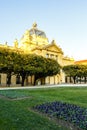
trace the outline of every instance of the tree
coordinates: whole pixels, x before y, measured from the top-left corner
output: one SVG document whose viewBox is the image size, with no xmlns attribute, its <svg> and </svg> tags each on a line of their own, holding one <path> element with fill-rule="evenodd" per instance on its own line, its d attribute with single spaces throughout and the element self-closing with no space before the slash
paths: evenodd
<svg viewBox="0 0 87 130">
<path fill-rule="evenodd" d="M 57 75 L 55 74 L 59 73 L 60 69 L 60 65 L 55 60 L 51 59 L 47 59 L 41 56 L 36 55 L 32 54 L 25 54 L 18 52 L 16 52 L 12 50 L 4 48 L 5 49 L 1 48 L 0 49 L 0 72 L 2 73 L 6 73 L 7 75 L 7 83 L 10 87 L 11 81 L 11 75 L 16 74 L 20 75 L 22 77 L 22 81 L 21 85 L 24 86 L 24 82 L 27 76 L 32 75 L 36 76 L 35 77 L 34 84 L 35 84 L 37 79 L 42 78 L 44 78 L 48 76 Z"/>
<path fill-rule="evenodd" d="M 20 64 L 21 62 L 19 72 L 22 77 L 22 85 L 23 87 L 26 76 L 30 75 L 34 75 L 35 79 L 34 77 L 34 85 L 35 85 L 37 80 L 39 79 L 46 78 L 44 77 L 55 75 L 60 72 L 60 65 L 57 63 L 58 62 L 52 59 L 48 59 L 41 56 L 36 55 L 32 54 L 31 55 L 27 54 L 28 55 L 22 55 L 22 62 L 21 60 Z"/>
<path fill-rule="evenodd" d="M 47 66 L 46 64 L 47 68 L 47 76 L 52 76 L 60 73 L 61 66 L 59 65 L 57 61 L 53 59 L 47 58 Z"/>
<path fill-rule="evenodd" d="M 16 53 L 16 59 L 14 63 L 14 74 L 16 74 L 22 77 L 21 86 L 24 86 L 24 82 L 27 75 L 29 75 L 30 71 L 29 67 L 30 69 L 29 57 L 31 56 L 26 54 L 20 53 Z"/>
<path fill-rule="evenodd" d="M 15 75 L 16 66 L 18 66 L 20 61 L 20 58 L 19 59 L 18 56 L 20 57 L 20 55 L 19 53 L 11 50 L 12 49 L 4 48 L 0 48 L 0 73 L 6 73 L 7 75 L 7 85 L 10 86 L 11 82 L 11 77 L 14 73 Z"/>
<path fill-rule="evenodd" d="M 44 63 L 45 59 L 43 57 L 32 54 L 21 54 L 20 56 L 20 60 L 18 60 L 19 58 L 16 59 L 15 68 L 15 72 L 14 70 L 15 74 L 19 74 L 22 78 L 22 82 L 21 85 L 24 86 L 24 82 L 27 76 L 31 75 L 35 75 L 41 72 L 42 72 L 42 71 L 44 68 Z"/>
<path fill-rule="evenodd" d="M 32 58 L 31 66 L 32 68 L 31 74 L 33 74 L 35 78 L 34 79 L 34 86 L 36 84 L 36 80 L 45 76 L 45 74 L 47 71 L 46 64 L 47 64 L 46 60 L 47 59 L 41 56 L 34 55 Z"/>
<path fill-rule="evenodd" d="M 81 77 L 86 77 L 87 75 L 87 66 L 85 65 L 67 65 L 69 66 L 64 66 L 63 69 L 66 75 L 70 77 L 73 77 L 74 83 L 76 83 L 76 77 L 78 79 L 79 76 L 80 78 L 80 83 L 81 81 Z"/>
<path fill-rule="evenodd" d="M 42 59 L 38 59 L 39 61 L 38 63 L 37 61 L 38 67 L 38 71 L 35 71 L 37 72 L 33 75 L 35 75 L 35 79 L 34 84 L 35 84 L 37 79 L 44 78 L 46 78 L 48 76 L 52 76 L 57 74 L 60 73 L 60 66 L 56 60 L 48 58 L 47 59 L 42 57 L 39 57 Z M 40 65 L 39 63 L 40 61 Z"/>
<path fill-rule="evenodd" d="M 87 71 L 87 65 L 78 65 L 79 69 L 78 68 L 77 76 L 80 77 L 80 82 L 81 84 L 81 80 L 84 76 L 85 80 L 84 82 L 86 83 Z"/>
<path fill-rule="evenodd" d="M 73 77 L 74 83 L 76 83 L 76 78 L 78 71 L 78 65 L 67 65 L 69 66 L 64 66 L 63 69 L 66 75 L 70 77 Z"/>
</svg>

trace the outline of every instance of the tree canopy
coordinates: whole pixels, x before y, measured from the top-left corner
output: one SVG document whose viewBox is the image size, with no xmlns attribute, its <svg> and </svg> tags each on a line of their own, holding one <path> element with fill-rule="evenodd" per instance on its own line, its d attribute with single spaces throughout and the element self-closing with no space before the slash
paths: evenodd
<svg viewBox="0 0 87 130">
<path fill-rule="evenodd" d="M 24 86 L 24 82 L 26 77 L 30 75 L 34 75 L 35 77 L 35 78 L 34 85 L 36 81 L 36 80 L 40 78 L 46 78 L 44 77 L 55 75 L 60 72 L 60 66 L 57 62 L 57 61 L 52 59 L 41 57 L 43 56 L 39 56 L 34 54 L 25 54 L 18 52 L 13 51 L 5 48 L 1 48 L 0 51 L 0 73 L 6 73 L 8 78 L 8 80 L 7 84 L 10 85 L 11 81 L 11 75 L 14 74 L 19 74 L 22 78 L 22 86 Z"/>
<path fill-rule="evenodd" d="M 68 76 L 73 77 L 74 81 L 75 84 L 76 78 L 77 77 L 87 77 L 87 65 L 67 65 L 69 66 L 64 66 L 63 69 L 67 77 Z"/>
</svg>

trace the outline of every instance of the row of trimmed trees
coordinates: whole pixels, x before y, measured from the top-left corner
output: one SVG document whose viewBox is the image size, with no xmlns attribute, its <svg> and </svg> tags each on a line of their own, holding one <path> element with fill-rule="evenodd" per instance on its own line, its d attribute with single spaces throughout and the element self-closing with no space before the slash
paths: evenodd
<svg viewBox="0 0 87 130">
<path fill-rule="evenodd" d="M 86 83 L 87 73 L 87 65 L 67 65 L 69 66 L 64 66 L 63 69 L 67 77 L 70 77 L 70 79 L 73 78 L 73 82 L 76 83 L 78 83 L 78 79 L 81 84 L 82 77 L 83 79 L 84 77 L 84 83 Z"/>
<path fill-rule="evenodd" d="M 57 74 L 61 72 L 60 71 L 61 68 L 57 61 L 53 59 L 45 58 L 44 57 L 32 54 L 28 54 L 20 53 L 20 51 L 12 51 L 11 49 L 1 48 L 0 49 L 0 73 L 6 73 L 7 75 L 7 79 L 8 79 L 7 83 L 9 87 L 11 83 L 11 76 L 13 75 L 17 75 L 21 76 L 22 80 L 21 85 L 24 86 L 24 83 L 27 76 L 32 76 L 33 74 L 35 78 L 34 79 L 34 85 L 35 85 L 37 80 L 40 79 L 44 78 L 48 76 L 52 76 Z M 64 71 L 67 77 L 73 78 L 74 83 L 76 83 L 78 78 L 81 79 L 83 76 L 85 80 L 84 81 L 86 84 L 87 72 L 87 65 L 68 65 L 63 67 L 63 71 Z"/>
<path fill-rule="evenodd" d="M 48 76 L 56 75 L 56 74 L 60 73 L 60 65 L 56 62 L 58 61 L 52 60 L 54 59 L 44 58 L 44 57 L 32 54 L 28 54 L 20 53 L 20 51 L 16 52 L 9 49 L 3 48 L 5 49 L 1 48 L 0 49 L 0 73 L 6 73 L 7 75 L 7 79 L 8 79 L 7 83 L 9 87 L 11 83 L 11 76 L 14 75 L 20 75 L 22 79 L 21 85 L 24 86 L 24 82 L 27 76 L 32 76 L 33 74 L 35 78 L 34 79 L 34 86 L 36 83 L 37 79 L 44 78 Z"/>
</svg>

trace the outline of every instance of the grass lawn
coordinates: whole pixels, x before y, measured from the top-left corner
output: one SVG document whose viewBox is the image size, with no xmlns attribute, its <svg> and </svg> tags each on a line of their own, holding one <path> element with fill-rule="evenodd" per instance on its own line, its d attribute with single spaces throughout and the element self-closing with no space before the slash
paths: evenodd
<svg viewBox="0 0 87 130">
<path fill-rule="evenodd" d="M 17 90 L 1 90 L 0 93 L 0 130 L 67 130 L 67 129 L 59 125 L 55 120 L 51 119 L 44 115 L 39 113 L 32 110 L 32 107 L 36 105 L 48 102 L 56 101 L 60 101 L 67 102 L 71 104 L 75 104 L 79 106 L 87 108 L 87 88 L 77 87 L 76 88 L 70 87 L 64 88 L 45 88 L 35 89 Z"/>
</svg>

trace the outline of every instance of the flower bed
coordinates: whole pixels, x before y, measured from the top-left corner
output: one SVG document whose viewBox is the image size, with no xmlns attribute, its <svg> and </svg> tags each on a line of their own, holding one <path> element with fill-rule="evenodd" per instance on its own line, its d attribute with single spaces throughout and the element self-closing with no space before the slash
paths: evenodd
<svg viewBox="0 0 87 130">
<path fill-rule="evenodd" d="M 73 124 L 79 128 L 84 129 L 82 130 L 87 130 L 87 109 L 79 107 L 79 106 L 74 105 L 66 103 L 55 101 L 56 102 L 51 102 L 50 104 L 50 102 L 43 104 L 35 106 L 34 109 L 35 109 L 43 113 L 47 114 L 51 117 L 55 117 L 59 119 L 62 119 L 69 122 Z"/>
</svg>

